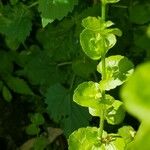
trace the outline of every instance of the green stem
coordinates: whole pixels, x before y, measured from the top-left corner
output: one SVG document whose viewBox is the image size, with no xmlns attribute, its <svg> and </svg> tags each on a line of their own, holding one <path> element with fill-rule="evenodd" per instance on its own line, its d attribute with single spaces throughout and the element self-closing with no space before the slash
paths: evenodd
<svg viewBox="0 0 150 150">
<path fill-rule="evenodd" d="M 102 19 L 105 21 L 106 17 L 106 4 L 104 3 L 102 3 L 101 14 Z"/>
<path fill-rule="evenodd" d="M 39 2 L 35 2 L 33 3 L 27 7 L 29 8 L 29 9 L 39 4 L 37 3 Z"/>
<path fill-rule="evenodd" d="M 99 138 L 102 139 L 103 131 L 104 127 L 105 113 L 105 108 L 106 110 L 105 105 L 103 105 L 101 109 L 100 119 L 100 123 L 99 127 L 100 125 L 99 130 Z M 105 80 L 106 78 L 106 67 L 105 58 L 105 54 L 103 54 L 102 58 L 101 56 L 102 66 L 102 80 Z M 105 22 L 106 16 L 106 4 L 102 2 L 102 6 L 101 13 L 102 18 Z M 102 91 L 102 100 L 105 100 L 105 91 L 106 90 Z M 102 47 L 103 45 L 103 52 L 105 52 L 105 47 L 104 43 L 105 45 L 104 41 Z"/>
</svg>

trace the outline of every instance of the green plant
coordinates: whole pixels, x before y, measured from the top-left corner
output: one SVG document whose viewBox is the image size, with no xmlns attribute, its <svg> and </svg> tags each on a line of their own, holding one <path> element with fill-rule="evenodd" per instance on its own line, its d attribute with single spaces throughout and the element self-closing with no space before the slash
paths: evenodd
<svg viewBox="0 0 150 150">
<path fill-rule="evenodd" d="M 110 3 L 115 3 L 119 0 L 101 0 L 101 17 L 88 17 L 82 20 L 82 24 L 85 29 L 84 29 L 80 35 L 80 43 L 83 50 L 87 56 L 94 60 L 101 60 L 97 67 L 97 71 L 101 74 L 102 78 L 98 83 L 96 82 L 90 81 L 82 83 L 78 86 L 74 92 L 73 101 L 80 105 L 84 107 L 88 107 L 89 112 L 92 116 L 96 116 L 100 118 L 99 128 L 91 127 L 81 128 L 71 134 L 68 141 L 69 143 L 69 149 L 72 150 L 105 150 L 115 149 L 120 150 L 124 150 L 127 145 L 133 140 L 134 136 L 134 131 L 132 127 L 126 126 L 123 127 L 118 130 L 118 133 L 107 133 L 104 129 L 104 121 L 106 120 L 108 123 L 113 125 L 121 123 L 123 120 L 125 115 L 125 111 L 123 103 L 119 100 L 115 100 L 112 96 L 106 93 L 108 91 L 117 87 L 124 83 L 133 72 L 133 66 L 132 62 L 125 57 L 120 55 L 117 55 L 106 57 L 107 53 L 116 43 L 116 36 L 121 36 L 122 32 L 117 28 L 111 28 L 111 26 L 115 24 L 111 21 L 106 21 L 106 5 Z M 124 132 L 125 131 L 128 133 L 124 134 Z"/>
<path fill-rule="evenodd" d="M 139 128 L 135 137 L 135 140 L 128 145 L 127 150 L 137 149 L 138 150 L 142 150 L 140 149 L 146 150 L 150 149 L 150 143 L 149 145 L 150 137 L 150 127 L 149 129 L 150 121 L 148 118 L 149 118 L 150 110 L 150 75 L 149 77 L 150 71 L 150 62 L 149 62 L 142 64 L 137 67 L 134 73 L 131 77 L 123 87 L 121 91 L 121 96 L 124 101 L 125 106 L 127 111 L 138 119 L 141 123 L 140 127 Z"/>
</svg>

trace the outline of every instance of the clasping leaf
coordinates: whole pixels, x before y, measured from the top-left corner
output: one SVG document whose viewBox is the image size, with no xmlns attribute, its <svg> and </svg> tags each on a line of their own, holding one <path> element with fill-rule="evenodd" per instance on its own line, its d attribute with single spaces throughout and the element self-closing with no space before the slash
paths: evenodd
<svg viewBox="0 0 150 150">
<path fill-rule="evenodd" d="M 79 85 L 76 89 L 73 96 L 73 101 L 82 106 L 87 107 L 92 107 L 96 108 L 99 107 L 100 103 L 101 93 L 101 91 L 99 87 L 99 84 L 91 81 L 87 82 L 85 82 Z"/>
<path fill-rule="evenodd" d="M 118 86 L 119 86 L 124 83 L 133 72 L 133 63 L 127 58 L 123 56 L 119 55 L 113 55 L 115 56 L 111 56 L 107 58 L 106 59 L 106 69 L 107 75 L 106 79 L 101 81 L 100 84 L 100 85 L 103 90 L 108 90 L 106 91 L 116 88 Z M 98 72 L 101 73 L 102 73 L 102 62 L 100 62 L 97 67 Z"/>
<path fill-rule="evenodd" d="M 102 55 L 105 55 L 109 49 L 111 49 L 116 43 L 116 36 L 121 36 L 122 34 L 122 33 L 119 29 L 115 28 L 107 28 L 109 27 L 113 25 L 114 25 L 114 23 L 110 21 L 108 21 L 104 22 L 100 17 L 88 17 L 84 19 L 83 18 L 82 24 L 85 28 L 80 35 L 80 40 L 81 46 L 86 55 L 90 57 L 91 59 L 96 60 L 100 59 Z"/>
</svg>

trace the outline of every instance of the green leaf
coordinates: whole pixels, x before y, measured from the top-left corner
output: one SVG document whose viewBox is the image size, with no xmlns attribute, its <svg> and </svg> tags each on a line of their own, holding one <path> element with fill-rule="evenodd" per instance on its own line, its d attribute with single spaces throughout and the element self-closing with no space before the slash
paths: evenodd
<svg viewBox="0 0 150 150">
<path fill-rule="evenodd" d="M 31 118 L 31 122 L 36 125 L 40 125 L 44 124 L 44 120 L 45 121 L 43 116 L 41 115 L 43 114 L 37 113 L 36 113 L 32 115 Z"/>
<path fill-rule="evenodd" d="M 117 124 L 118 124 L 122 122 L 125 116 L 125 110 L 122 102 L 121 102 L 117 100 L 115 100 L 112 105 L 113 106 L 109 105 L 111 106 L 107 106 L 106 114 L 105 115 L 106 119 L 109 124 L 114 124 L 112 125 Z"/>
<path fill-rule="evenodd" d="M 46 104 L 48 105 L 47 110 L 50 116 L 54 121 L 59 122 L 60 122 L 60 126 L 64 129 L 65 135 L 68 136 L 71 132 L 80 127 L 88 125 L 89 119 L 90 117 L 87 110 L 83 108 L 78 106 L 74 103 L 72 101 L 72 95 L 70 95 L 69 91 L 59 84 L 55 84 L 55 85 L 49 87 L 46 94 L 45 95 L 46 99 L 45 100 Z M 81 116 L 79 120 L 77 116 Z"/>
<path fill-rule="evenodd" d="M 13 72 L 13 67 L 14 69 L 13 65 L 12 58 L 11 54 L 10 56 L 8 52 L 0 51 L 0 75 L 2 76 L 6 76 L 8 74 Z"/>
<path fill-rule="evenodd" d="M 94 60 L 96 60 L 100 59 L 103 52 L 103 47 L 101 46 L 103 42 L 104 39 L 103 38 L 99 33 L 96 33 L 90 30 L 86 29 L 84 29 L 80 35 L 80 43 L 83 50 L 87 56 Z"/>
<path fill-rule="evenodd" d="M 48 143 L 48 139 L 44 137 L 37 137 L 34 142 L 33 146 L 33 150 L 43 150 L 47 147 Z"/>
<path fill-rule="evenodd" d="M 149 143 L 150 139 L 150 129 L 148 124 L 146 124 L 143 122 L 139 128 L 136 134 L 134 141 L 129 144 L 128 145 L 126 149 L 127 150 L 139 150 L 143 149 L 141 150 L 146 150 L 150 149 L 150 141 Z"/>
<path fill-rule="evenodd" d="M 125 143 L 123 138 L 117 138 L 116 140 L 112 141 L 112 144 L 111 144 L 113 148 L 113 149 L 110 148 L 110 150 L 121 150 L 125 150 Z M 107 150 L 107 149 L 106 148 L 106 150 Z M 109 149 L 108 148 L 108 150 L 109 150 Z"/>
<path fill-rule="evenodd" d="M 24 66 L 24 70 L 23 68 L 22 73 L 25 77 L 27 77 L 30 82 L 34 85 L 43 85 L 50 86 L 48 85 L 53 84 L 57 81 L 58 82 L 60 77 L 58 78 L 57 70 L 56 66 L 57 65 L 53 63 L 55 62 L 51 62 L 51 58 L 47 52 L 40 51 L 36 50 L 35 52 L 33 51 L 30 52 L 30 55 L 26 54 L 30 59 L 28 60 L 27 58 L 27 61 Z"/>
<path fill-rule="evenodd" d="M 82 77 L 82 78 L 86 78 L 86 79 L 90 77 L 91 74 L 95 72 L 96 64 L 98 64 L 94 61 L 92 61 L 90 60 L 85 58 L 85 60 L 81 60 L 80 58 L 80 60 L 76 60 L 72 62 L 72 68 L 75 74 L 76 74 Z"/>
<path fill-rule="evenodd" d="M 150 120 L 146 118 L 149 118 L 150 108 L 150 75 L 149 77 L 150 71 L 150 62 L 148 62 L 138 66 L 135 71 L 134 73 L 128 81 L 124 86 L 121 91 L 121 96 L 125 104 L 127 111 L 136 117 L 141 121 L 143 120 L 144 121 L 150 123 Z"/>
<path fill-rule="evenodd" d="M 16 5 L 17 4 L 19 0 L 10 0 L 11 5 Z"/>
<path fill-rule="evenodd" d="M 30 125 L 26 127 L 26 133 L 29 135 L 35 135 L 39 134 L 40 130 L 41 129 L 34 124 L 30 124 Z"/>
<path fill-rule="evenodd" d="M 4 100 L 8 101 L 6 102 L 11 102 L 12 98 L 12 95 L 9 89 L 5 86 L 3 86 L 2 93 Z"/>
<path fill-rule="evenodd" d="M 105 100 L 101 100 L 100 103 L 99 107 L 97 108 L 93 108 L 89 107 L 89 112 L 92 116 L 96 116 L 100 117 L 101 113 L 101 107 L 103 107 L 102 104 L 106 104 L 104 105 L 107 106 L 107 107 L 111 105 L 112 105 L 115 100 L 113 97 L 107 94 L 105 96 Z"/>
<path fill-rule="evenodd" d="M 100 59 L 102 55 L 103 55 L 111 48 L 116 44 L 116 36 L 114 35 L 121 36 L 122 34 L 122 33 L 119 29 L 115 28 L 106 28 L 109 27 L 114 24 L 110 21 L 105 22 L 99 17 L 100 18 L 92 17 L 88 17 L 84 19 L 83 18 L 82 24 L 85 28 L 80 35 L 80 43 L 83 50 L 87 56 L 94 60 L 96 60 Z"/>
<path fill-rule="evenodd" d="M 136 133 L 134 129 L 130 126 L 125 126 L 121 127 L 118 131 L 118 134 L 123 138 L 126 144 L 127 144 L 133 141 Z"/>
<path fill-rule="evenodd" d="M 16 5 L 12 8 L 8 7 L 3 7 L 2 14 L 0 17 L 0 23 L 1 21 L 0 28 L 0 33 L 4 34 L 6 37 L 6 42 L 9 48 L 12 49 L 17 49 L 22 42 L 24 42 L 27 37 L 30 33 L 31 28 L 32 24 L 31 20 L 32 18 L 30 10 L 24 5 L 22 4 L 18 4 L 20 5 Z"/>
<path fill-rule="evenodd" d="M 131 8 L 133 9 L 130 9 L 130 16 L 129 17 L 132 22 L 138 24 L 144 24 L 150 21 L 150 17 L 149 19 L 150 13 L 150 6 L 147 2 L 147 4 L 143 4 L 141 5 L 140 3 L 135 5 Z"/>
<path fill-rule="evenodd" d="M 76 89 L 74 92 L 73 99 L 73 101 L 82 106 L 87 107 L 98 108 L 100 104 L 101 92 L 99 86 L 99 84 L 91 81 L 87 82 L 85 82 L 80 84 Z"/>
<path fill-rule="evenodd" d="M 121 35 L 122 37 L 122 31 L 120 29 L 116 28 L 111 28 L 113 29 L 107 29 L 106 32 L 107 33 L 113 34 L 120 37 Z M 106 21 L 106 23 L 107 23 L 107 22 Z"/>
<path fill-rule="evenodd" d="M 108 4 L 111 3 L 116 3 L 120 1 L 121 0 L 102 0 L 102 3 Z"/>
<path fill-rule="evenodd" d="M 29 86 L 28 85 L 25 81 L 26 80 L 24 80 L 20 78 L 11 76 L 7 76 L 5 79 L 7 84 L 10 89 L 19 94 L 32 95 L 33 95 L 33 93 Z"/>
<path fill-rule="evenodd" d="M 95 127 L 89 127 L 85 128 L 81 128 L 73 132 L 70 136 L 68 142 L 69 146 L 69 150 L 124 150 L 125 146 L 125 144 L 123 138 L 114 138 L 108 134 L 104 131 L 103 132 L 102 145 L 98 135 L 98 131 L 99 129 Z M 109 141 L 108 139 L 111 139 L 111 137 L 114 139 Z"/>
<path fill-rule="evenodd" d="M 54 1 L 50 0 L 38 0 L 39 4 L 39 10 L 41 13 L 42 18 L 46 18 L 50 20 L 54 20 L 56 19 L 60 20 L 64 17 L 70 12 L 72 12 L 73 9 L 76 4 L 78 4 L 78 0 L 52 0 Z"/>
<path fill-rule="evenodd" d="M 55 20 L 44 18 L 43 16 L 42 21 L 42 27 L 45 28 L 48 24 L 53 22 Z"/>
<path fill-rule="evenodd" d="M 106 80 L 102 80 L 100 83 L 100 87 L 105 90 L 109 90 L 113 89 L 118 86 L 124 83 L 133 72 L 133 66 L 132 62 L 125 57 L 120 55 L 113 55 L 115 56 L 111 56 L 107 58 L 106 59 Z M 97 67 L 98 72 L 101 73 L 102 73 L 102 62 L 100 62 Z"/>
<path fill-rule="evenodd" d="M 87 29 L 94 31 L 101 30 L 105 28 L 105 23 L 100 17 L 96 18 L 98 17 L 90 17 L 90 16 L 82 20 L 82 25 Z"/>
<path fill-rule="evenodd" d="M 89 127 L 85 128 L 81 128 L 71 134 L 68 141 L 69 145 L 69 150 L 93 150 L 94 144 L 95 146 L 98 142 L 98 128 L 94 127 Z"/>
<path fill-rule="evenodd" d="M 114 34 L 108 33 L 106 31 L 106 35 L 101 35 L 101 33 L 99 32 L 94 32 L 90 30 L 86 29 L 84 29 L 80 35 L 80 43 L 83 50 L 87 56 L 94 60 L 96 60 L 100 59 L 102 55 L 103 55 L 111 48 L 116 44 L 116 38 Z M 104 47 L 102 46 L 103 44 L 104 46 Z"/>
</svg>

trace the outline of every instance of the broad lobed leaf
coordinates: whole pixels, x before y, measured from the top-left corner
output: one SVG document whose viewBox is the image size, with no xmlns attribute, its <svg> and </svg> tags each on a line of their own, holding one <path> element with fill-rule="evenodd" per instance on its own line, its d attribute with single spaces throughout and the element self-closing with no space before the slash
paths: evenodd
<svg viewBox="0 0 150 150">
<path fill-rule="evenodd" d="M 47 19 L 51 22 L 56 19 L 60 20 L 64 17 L 70 12 L 72 12 L 73 9 L 76 4 L 78 4 L 78 0 L 38 0 L 39 4 L 39 11 L 41 12 L 41 16 L 44 20 Z M 44 26 L 48 24 L 46 23 L 47 24 L 43 23 L 43 27 Z"/>
<path fill-rule="evenodd" d="M 31 18 L 32 20 L 32 16 L 30 11 L 26 6 L 22 4 L 18 4 L 13 7 L 7 6 L 9 7 L 3 7 L 3 9 L 0 9 L 2 15 L 0 15 L 0 23 L 1 21 L 0 28 L 0 33 L 4 34 L 5 35 L 5 39 L 7 44 L 10 49 L 12 49 L 16 50 L 22 42 L 24 42 L 27 37 L 30 33 L 32 25 Z"/>
<path fill-rule="evenodd" d="M 88 113 L 84 108 L 77 106 L 72 101 L 72 99 L 70 99 L 72 96 L 67 89 L 65 89 L 62 85 L 58 84 L 54 84 L 54 85 L 49 87 L 46 94 L 45 95 L 45 102 L 47 105 L 47 111 L 51 118 L 56 122 L 61 122 L 61 126 L 64 130 L 64 134 L 67 136 L 74 130 L 82 126 L 86 126 L 88 123 L 90 117 Z M 80 120 L 79 118 L 80 116 Z"/>
</svg>

